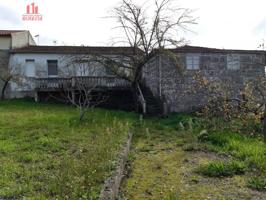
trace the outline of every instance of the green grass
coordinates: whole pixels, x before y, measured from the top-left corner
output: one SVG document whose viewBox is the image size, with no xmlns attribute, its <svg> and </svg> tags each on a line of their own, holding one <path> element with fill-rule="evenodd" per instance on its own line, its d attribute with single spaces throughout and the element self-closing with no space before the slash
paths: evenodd
<svg viewBox="0 0 266 200">
<path fill-rule="evenodd" d="M 243 162 L 235 161 L 225 162 L 227 161 L 213 161 L 201 166 L 198 170 L 198 172 L 204 175 L 211 177 L 224 177 L 236 175 L 240 175 L 245 173 L 246 169 L 246 167 L 244 163 Z"/>
<path fill-rule="evenodd" d="M 78 111 L 72 107 L 59 104 L 40 104 L 29 101 L 12 100 L 0 102 L 0 198 L 29 199 L 97 199 L 103 182 L 110 174 L 115 165 L 116 157 L 130 129 L 134 130 L 133 145 L 133 150 L 130 154 L 130 169 L 131 173 L 124 184 L 125 197 L 131 199 L 206 199 L 211 194 L 214 199 L 234 199 L 238 194 L 238 188 L 245 188 L 249 187 L 260 191 L 265 190 L 266 164 L 266 146 L 260 137 L 250 137 L 235 132 L 217 120 L 214 125 L 211 121 L 207 121 L 194 115 L 182 114 L 173 114 L 166 118 L 137 119 L 135 114 L 116 111 L 109 111 L 102 109 L 94 109 L 87 113 L 85 120 L 81 123 L 78 122 Z M 214 179 L 217 183 L 217 187 L 213 187 L 213 183 L 210 178 L 194 172 L 199 168 L 203 174 L 213 177 L 221 177 L 228 176 L 230 180 L 224 179 Z M 244 196 L 248 199 L 252 195 L 249 190 Z M 223 192 L 228 190 L 231 196 L 224 196 Z M 249 176 L 257 177 L 250 179 Z M 235 128 L 241 130 L 241 127 Z"/>
<path fill-rule="evenodd" d="M 228 154 L 242 161 L 246 162 L 247 165 L 254 170 L 257 170 L 262 173 L 266 174 L 266 144 L 259 138 L 254 137 L 250 137 L 243 135 L 235 133 L 229 132 L 216 132 L 209 134 L 209 136 L 205 139 L 205 143 L 209 144 L 208 145 L 204 145 L 208 148 L 206 149 L 211 148 L 218 152 L 225 153 L 223 154 Z"/>
<path fill-rule="evenodd" d="M 206 120 L 195 115 L 181 114 L 172 114 L 166 119 L 152 118 L 143 120 L 137 129 L 133 142 L 133 147 L 131 155 L 128 179 L 123 184 L 123 192 L 122 199 L 187 199 L 191 200 L 216 199 L 237 199 L 241 196 L 242 199 L 251 199 L 255 196 L 259 199 L 265 199 L 266 195 L 263 191 L 258 193 L 254 190 L 265 191 L 266 145 L 260 137 L 255 136 L 251 137 L 228 128 L 231 125 L 223 123 L 220 119 L 210 121 Z M 239 130 L 242 127 L 235 127 Z M 252 179 L 249 177 L 258 177 Z"/>
<path fill-rule="evenodd" d="M 101 109 L 95 109 L 88 112 L 83 123 L 77 123 L 78 111 L 72 107 L 58 104 L 44 104 L 36 103 L 29 101 L 13 100 L 9 101 L 0 102 L 0 199 L 23 199 L 21 198 L 34 199 L 97 199 L 104 180 L 109 175 L 115 164 L 116 156 L 127 136 L 128 132 L 131 128 L 136 118 L 134 114 L 116 111 L 109 111 Z"/>
<path fill-rule="evenodd" d="M 259 191 L 265 191 L 266 189 L 266 177 L 254 177 L 250 179 L 248 183 L 248 186 L 251 188 L 255 189 Z"/>
</svg>

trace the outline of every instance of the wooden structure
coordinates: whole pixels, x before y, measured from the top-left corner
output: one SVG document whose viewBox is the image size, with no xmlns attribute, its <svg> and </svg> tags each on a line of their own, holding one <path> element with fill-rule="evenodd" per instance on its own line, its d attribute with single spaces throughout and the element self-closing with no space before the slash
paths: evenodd
<svg viewBox="0 0 266 200">
<path fill-rule="evenodd" d="M 108 76 L 74 76 L 76 77 L 64 78 L 39 78 L 35 79 L 35 91 L 38 92 L 52 91 L 73 90 L 78 89 L 81 85 L 84 87 L 90 88 L 94 88 L 100 90 L 117 90 L 130 89 L 130 82 L 124 79 L 118 77 Z"/>
<path fill-rule="evenodd" d="M 90 90 L 94 92 L 100 92 L 131 91 L 131 83 L 124 79 L 118 77 L 112 76 L 74 76 L 76 77 L 58 78 L 59 77 L 53 78 L 35 78 L 35 101 L 40 101 L 40 94 L 48 96 L 52 93 L 55 94 L 59 94 L 63 92 L 71 92 L 74 98 L 75 94 L 78 94 L 79 91 Z"/>
<path fill-rule="evenodd" d="M 57 92 L 59 93 L 63 91 L 72 92 L 74 100 L 74 95 L 77 93 L 74 91 L 79 91 L 81 87 L 83 90 L 88 88 L 88 90 L 93 89 L 93 91 L 105 92 L 110 91 L 130 91 L 131 87 L 131 83 L 128 81 L 119 77 L 113 76 L 74 76 L 76 77 L 60 78 L 35 78 L 35 101 L 39 101 L 39 93 L 45 93 L 49 94 L 51 92 L 55 93 Z M 147 111 L 146 102 L 144 98 L 143 94 L 139 85 L 137 85 L 137 100 L 141 108 L 141 112 L 145 115 Z"/>
</svg>

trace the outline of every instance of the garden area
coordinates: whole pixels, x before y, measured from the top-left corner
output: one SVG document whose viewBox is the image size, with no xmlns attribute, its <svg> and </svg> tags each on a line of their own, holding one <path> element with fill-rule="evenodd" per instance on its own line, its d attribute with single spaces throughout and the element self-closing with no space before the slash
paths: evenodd
<svg viewBox="0 0 266 200">
<path fill-rule="evenodd" d="M 135 118 L 134 114 L 116 111 L 110 111 L 99 109 L 90 110 L 87 114 L 85 120 L 81 123 L 78 122 L 78 111 L 74 108 L 69 106 L 58 104 L 43 104 L 25 100 L 0 101 L 0 199 L 91 199 L 98 199 L 99 193 L 105 179 L 109 176 L 115 165 L 116 156 L 126 138 Z"/>
<path fill-rule="evenodd" d="M 175 114 L 162 118 L 155 117 L 143 118 L 133 113 L 95 108 L 88 111 L 83 121 L 79 122 L 79 111 L 73 107 L 65 105 L 52 103 L 35 103 L 29 100 L 0 101 L 0 199 L 98 199 L 105 180 L 109 177 L 116 166 L 117 157 L 130 131 L 133 133 L 132 145 L 124 178 L 121 186 L 119 199 L 154 199 L 177 200 L 189 199 L 193 200 L 208 199 L 226 200 L 233 199 L 266 199 L 266 146 L 261 135 L 256 132 L 261 129 L 259 124 L 243 124 L 237 120 L 229 122 L 216 118 L 210 119 L 194 114 Z"/>
<path fill-rule="evenodd" d="M 241 126 L 237 123 L 226 124 L 224 121 L 217 119 L 208 121 L 203 118 L 196 115 L 179 114 L 175 114 L 163 119 L 151 119 L 141 123 L 140 127 L 133 140 L 133 147 L 129 159 L 128 172 L 127 177 L 122 185 L 122 190 L 121 199 L 154 199 L 177 200 L 199 200 L 210 199 L 214 200 L 245 199 L 266 199 L 266 145 L 260 135 L 253 136 L 246 134 L 255 130 L 256 128 L 249 125 L 250 129 L 241 130 Z M 235 126 L 235 130 L 231 129 Z"/>
</svg>

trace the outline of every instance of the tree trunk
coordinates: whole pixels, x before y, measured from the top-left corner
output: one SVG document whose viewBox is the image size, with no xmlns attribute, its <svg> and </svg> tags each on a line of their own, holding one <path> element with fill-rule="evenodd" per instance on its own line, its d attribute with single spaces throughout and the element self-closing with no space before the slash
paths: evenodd
<svg viewBox="0 0 266 200">
<path fill-rule="evenodd" d="M 142 79 L 142 68 L 144 64 L 143 63 L 139 63 L 136 67 L 137 71 L 136 69 L 135 77 L 132 83 L 132 87 L 133 95 L 135 106 L 135 111 L 138 112 L 140 111 L 139 106 L 138 85 L 139 83 L 139 86 Z"/>
<path fill-rule="evenodd" d="M 84 119 L 87 109 L 85 108 L 80 107 L 80 113 L 79 120 L 81 123 Z"/>
<path fill-rule="evenodd" d="M 137 87 L 137 83 L 136 82 L 132 82 L 131 88 L 133 96 L 134 104 L 134 108 L 135 112 L 139 112 L 139 107 L 138 96 Z"/>
<path fill-rule="evenodd" d="M 1 100 L 4 100 L 5 98 L 5 92 L 9 81 L 5 81 L 4 84 L 4 85 L 1 92 Z"/>
</svg>

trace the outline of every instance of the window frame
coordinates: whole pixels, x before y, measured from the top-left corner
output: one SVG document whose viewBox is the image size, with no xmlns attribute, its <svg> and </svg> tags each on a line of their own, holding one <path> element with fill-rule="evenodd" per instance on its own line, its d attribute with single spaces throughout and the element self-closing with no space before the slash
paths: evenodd
<svg viewBox="0 0 266 200">
<path fill-rule="evenodd" d="M 25 66 L 26 64 L 25 70 L 25 76 L 31 78 L 35 78 L 36 76 L 36 70 L 35 63 L 35 59 L 25 59 Z M 26 63 L 30 63 L 29 62 L 33 63 L 33 68 L 34 66 L 33 71 L 34 71 L 33 74 L 28 75 L 27 73 L 28 71 L 28 64 Z"/>
<path fill-rule="evenodd" d="M 47 60 L 47 74 L 48 78 L 57 78 L 58 76 L 58 60 L 54 60 L 50 59 L 52 60 Z M 49 67 L 50 67 L 52 66 L 48 64 L 53 62 L 57 64 L 55 65 L 56 67 L 56 75 L 52 74 L 53 75 L 49 75 Z"/>
<path fill-rule="evenodd" d="M 186 69 L 189 70 L 199 70 L 200 68 L 200 54 L 196 53 L 188 53 L 190 54 L 186 54 Z"/>
<path fill-rule="evenodd" d="M 240 55 L 238 54 L 227 54 L 227 58 L 226 56 L 227 60 L 226 67 L 227 70 L 237 71 L 240 70 L 241 66 L 240 65 Z M 235 67 L 236 66 L 238 67 Z"/>
</svg>

